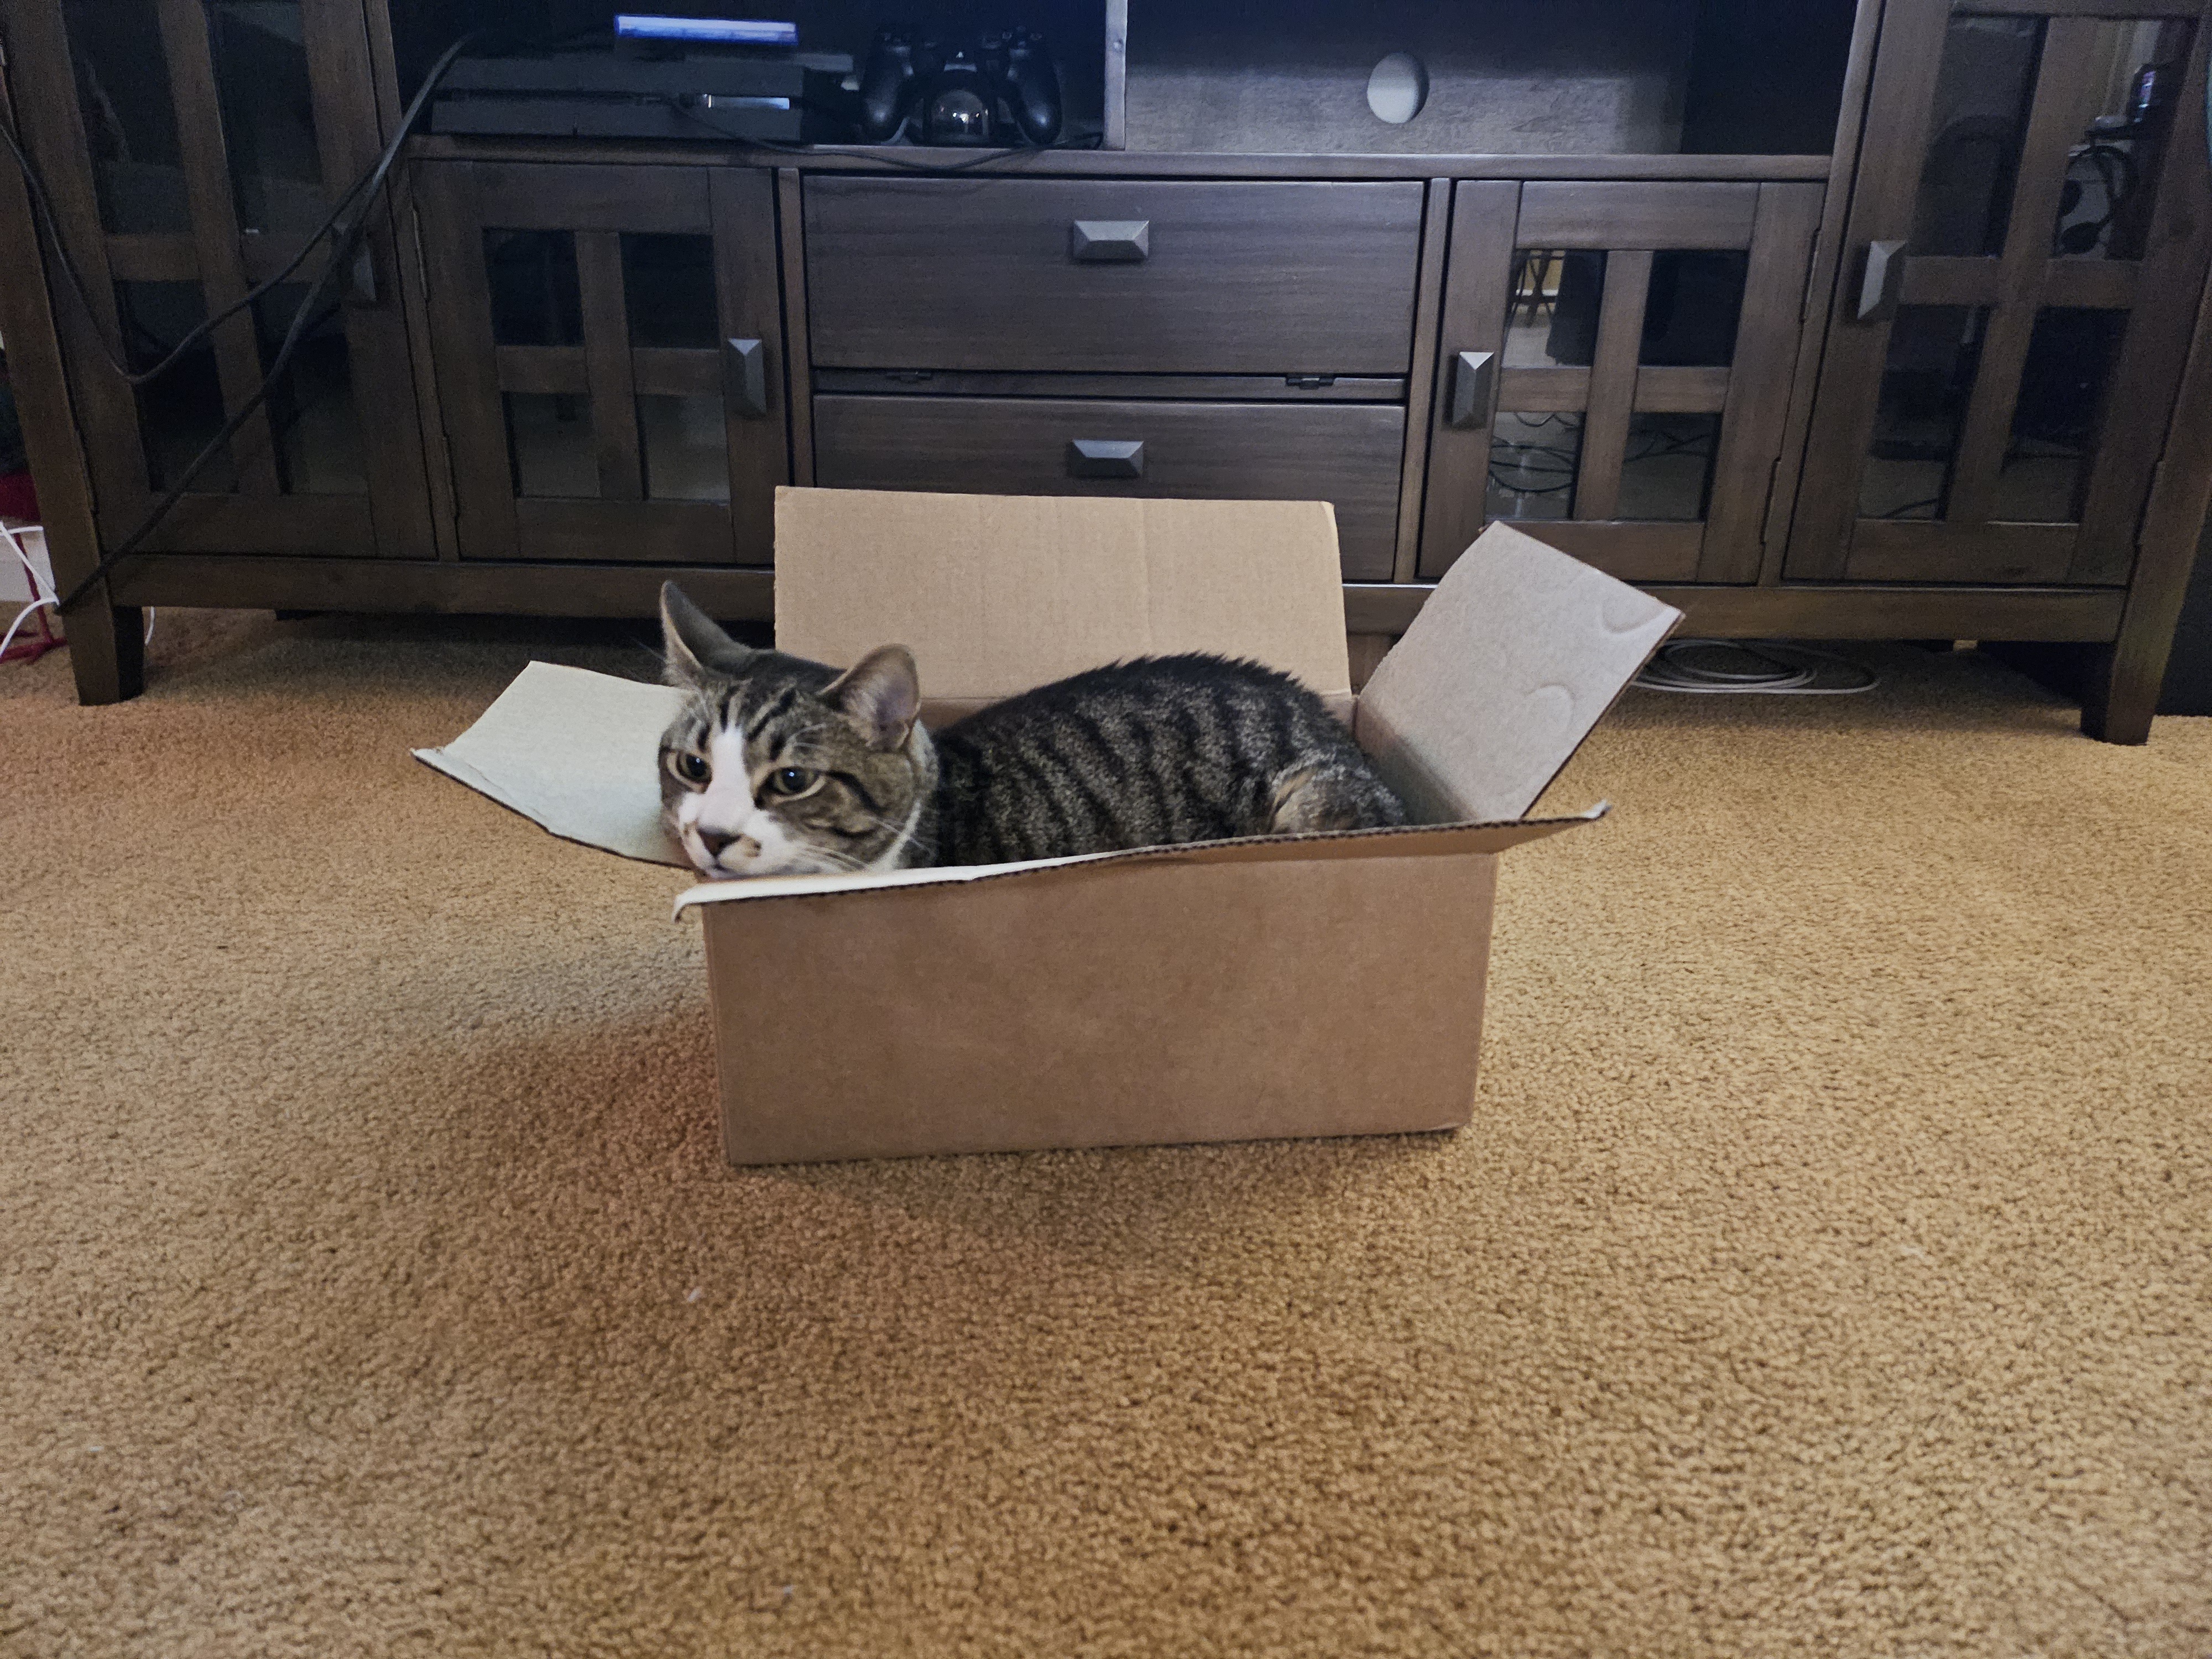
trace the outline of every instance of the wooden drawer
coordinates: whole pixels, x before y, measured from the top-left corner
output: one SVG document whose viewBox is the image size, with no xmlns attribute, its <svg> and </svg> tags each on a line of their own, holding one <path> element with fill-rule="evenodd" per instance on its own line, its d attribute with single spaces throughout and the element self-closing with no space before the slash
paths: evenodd
<svg viewBox="0 0 2212 1659">
<path fill-rule="evenodd" d="M 1087 494 L 1216 499 L 1327 499 L 1334 506 L 1346 579 L 1383 581 L 1392 575 L 1404 427 L 1403 409 L 1383 404 L 1179 404 L 1172 402 L 825 395 L 814 399 L 817 483 L 825 486 L 1038 495 Z M 1089 446 L 1141 444 L 1140 476 L 1082 476 L 1087 470 L 1133 465 L 1109 457 L 1085 460 L 1074 452 L 1079 441 Z"/>
<path fill-rule="evenodd" d="M 1419 183 L 1249 182 L 1003 179 L 926 180 L 814 177 L 805 183 L 811 361 L 826 368 L 1300 374 L 1403 374 L 1408 371 L 1423 201 Z M 1112 228 L 1140 224 L 1141 241 L 1112 240 Z"/>
</svg>

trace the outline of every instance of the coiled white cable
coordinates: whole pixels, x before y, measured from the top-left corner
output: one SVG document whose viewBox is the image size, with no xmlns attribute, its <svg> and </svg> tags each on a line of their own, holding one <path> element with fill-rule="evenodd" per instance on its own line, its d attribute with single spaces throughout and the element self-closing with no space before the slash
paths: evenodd
<svg viewBox="0 0 2212 1659">
<path fill-rule="evenodd" d="M 1785 641 L 1691 638 L 1671 641 L 1663 646 L 1633 683 L 1642 689 L 1687 694 L 1723 695 L 1843 696 L 1869 692 L 1881 684 L 1880 676 L 1869 667 L 1838 654 Z M 1719 653 L 1736 660 L 1714 663 L 1709 658 Z M 1841 669 L 1847 678 L 1837 684 L 1836 671 Z M 1708 658 L 1700 662 L 1693 653 Z"/>
</svg>

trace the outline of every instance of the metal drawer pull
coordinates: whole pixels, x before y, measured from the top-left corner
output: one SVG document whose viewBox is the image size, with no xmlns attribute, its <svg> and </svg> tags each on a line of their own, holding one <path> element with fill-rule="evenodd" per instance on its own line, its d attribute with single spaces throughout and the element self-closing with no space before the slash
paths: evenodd
<svg viewBox="0 0 2212 1659">
<path fill-rule="evenodd" d="M 1446 425 L 1459 428 L 1481 427 L 1488 422 L 1492 398 L 1495 357 L 1492 352 L 1456 352 L 1451 363 L 1447 402 Z"/>
<path fill-rule="evenodd" d="M 769 408 L 764 343 L 757 338 L 726 338 L 723 356 L 724 396 L 726 405 L 746 416 L 766 416 Z"/>
<path fill-rule="evenodd" d="M 1075 439 L 1069 441 L 1066 457 L 1067 471 L 1074 477 L 1139 478 L 1144 474 L 1144 441 Z"/>
<path fill-rule="evenodd" d="M 1149 220 L 1078 221 L 1073 222 L 1070 235 L 1071 258 L 1079 263 L 1117 263 L 1145 261 L 1149 252 Z"/>
<path fill-rule="evenodd" d="M 1856 320 L 1863 323 L 1893 320 L 1900 301 L 1905 268 L 1907 243 L 1901 240 L 1877 240 L 1868 244 L 1861 286 L 1856 305 Z"/>
</svg>

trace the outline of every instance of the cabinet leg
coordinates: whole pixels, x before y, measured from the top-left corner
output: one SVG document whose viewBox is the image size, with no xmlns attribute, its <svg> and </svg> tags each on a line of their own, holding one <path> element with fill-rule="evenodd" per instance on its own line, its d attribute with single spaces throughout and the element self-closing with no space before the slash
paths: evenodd
<svg viewBox="0 0 2212 1659">
<path fill-rule="evenodd" d="M 2081 707 L 2081 729 L 2088 737 L 2117 744 L 2146 744 L 2160 688 L 2155 674 L 2148 674 L 2118 644 L 1984 643 L 1982 650 Z"/>
<path fill-rule="evenodd" d="M 2087 735 L 2106 743 L 2138 745 L 2148 742 L 2160 692 L 2159 680 L 2154 675 L 2146 681 L 2139 672 L 2131 672 L 2129 656 L 2117 645 L 2086 647 L 2079 696 L 2082 708 L 2081 728 Z M 2162 665 L 2165 653 L 2160 652 L 2158 659 Z"/>
<path fill-rule="evenodd" d="M 112 607 L 95 597 L 81 604 L 65 616 L 65 629 L 79 700 L 84 705 L 111 704 L 137 696 L 144 689 L 143 614 L 137 607 Z"/>
</svg>

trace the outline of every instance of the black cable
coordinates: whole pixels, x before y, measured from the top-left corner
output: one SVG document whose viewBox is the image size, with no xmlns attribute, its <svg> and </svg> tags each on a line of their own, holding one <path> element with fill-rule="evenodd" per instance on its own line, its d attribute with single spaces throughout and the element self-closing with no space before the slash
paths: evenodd
<svg viewBox="0 0 2212 1659">
<path fill-rule="evenodd" d="M 456 40 L 432 64 L 374 166 L 346 191 L 287 264 L 226 309 L 196 325 L 149 370 L 134 370 L 108 346 L 82 275 L 70 258 L 43 184 L 9 122 L 0 121 L 0 134 L 20 171 L 70 287 L 112 368 L 131 386 L 143 386 L 166 373 L 222 324 L 236 316 L 293 275 L 325 235 L 332 238 L 330 254 L 322 272 L 312 281 L 263 380 L 140 521 L 63 597 L 58 608 L 66 612 L 146 539 L 279 384 L 303 339 L 337 311 L 335 305 L 318 315 L 315 307 L 322 289 L 349 264 L 369 225 L 369 210 L 421 114 L 459 53 L 483 37 L 479 30 Z M 870 159 L 908 171 L 957 174 L 996 161 L 1054 149 L 1096 149 L 1101 138 L 1095 135 L 1024 150 L 992 150 L 958 163 L 925 165 L 872 151 Z M 672 100 L 687 116 L 726 141 L 785 153 L 817 155 L 817 146 L 739 137 Z M 360 211 L 346 218 L 357 201 Z"/>
<path fill-rule="evenodd" d="M 131 368 L 127 352 L 118 355 L 100 330 L 100 317 L 81 272 L 69 255 L 41 179 L 31 164 L 9 123 L 0 121 L 0 134 L 22 176 L 72 293 L 87 318 L 93 337 L 112 371 L 134 389 L 161 377 L 222 325 L 287 281 L 307 258 L 324 237 L 333 233 L 371 179 L 381 177 L 373 170 L 349 187 L 284 265 L 230 305 L 186 331 L 152 367 L 142 370 Z M 452 62 L 477 35 L 468 35 L 455 42 L 432 67 L 424 85 L 433 88 L 450 67 Z"/>
<path fill-rule="evenodd" d="M 1881 519 L 1890 520 L 1901 519 L 1929 508 L 1940 508 L 1944 498 L 1938 496 L 1909 503 L 1888 510 L 1879 515 Z"/>
<path fill-rule="evenodd" d="M 2124 207 L 2135 193 L 2141 179 L 2140 168 L 2132 155 L 2110 142 L 2094 140 L 2069 156 L 2068 169 L 2069 187 L 2079 184 L 2069 177 L 2075 163 L 2085 161 L 2095 170 L 2106 200 L 2101 217 L 2053 228 L 2053 257 L 2078 257 L 2093 252 L 2106 240 Z"/>
<path fill-rule="evenodd" d="M 310 238 L 289 273 L 323 235 L 331 235 L 331 252 L 322 271 L 308 284 L 280 347 L 259 384 L 134 529 L 107 551 L 60 601 L 58 609 L 66 613 L 121 561 L 138 547 L 188 491 L 191 483 L 223 450 L 282 380 L 302 338 L 337 308 L 316 315 L 316 306 L 323 290 L 346 270 L 371 223 L 368 210 L 386 181 L 408 136 L 453 62 L 477 36 L 472 33 L 455 41 L 432 66 L 372 169 L 344 193 L 323 227 Z M 362 209 L 339 227 L 346 209 L 358 198 Z M 73 276 L 82 296 L 82 283 Z M 33 176 L 25 162 L 27 181 Z"/>
</svg>

